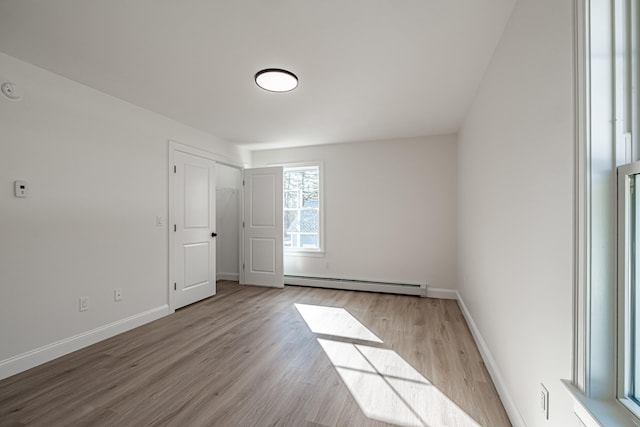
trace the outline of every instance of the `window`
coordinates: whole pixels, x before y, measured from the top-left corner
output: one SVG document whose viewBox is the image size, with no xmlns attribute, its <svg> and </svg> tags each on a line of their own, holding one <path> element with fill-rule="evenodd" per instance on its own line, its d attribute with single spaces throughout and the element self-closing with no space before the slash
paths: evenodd
<svg viewBox="0 0 640 427">
<path fill-rule="evenodd" d="M 574 398 L 576 413 L 585 425 L 635 425 L 640 418 L 640 284 L 640 145 L 638 121 L 640 114 L 638 98 L 639 70 L 639 0 L 576 0 L 575 5 L 576 55 L 576 128 L 575 247 L 575 326 L 573 387 L 567 387 Z"/>
<path fill-rule="evenodd" d="M 321 164 L 316 163 L 289 167 L 284 167 L 283 186 L 284 192 L 283 196 L 284 210 L 284 249 L 291 251 L 313 251 L 318 252 L 322 250 L 321 215 Z"/>
<path fill-rule="evenodd" d="M 618 213 L 617 217 L 618 239 L 617 263 L 618 261 L 617 314 L 618 343 L 617 350 L 617 398 L 637 416 L 640 416 L 640 246 L 640 161 L 640 153 L 638 145 L 638 40 L 638 7 L 640 2 L 636 0 L 619 0 L 614 3 L 617 33 L 615 39 L 618 53 L 616 57 L 618 71 L 615 76 L 616 114 L 620 124 L 616 143 L 621 154 L 617 163 L 632 162 L 618 167 Z"/>
<path fill-rule="evenodd" d="M 619 356 L 618 397 L 624 405 L 636 413 L 640 402 L 640 311 L 640 171 L 640 161 L 618 167 L 618 329 L 619 333 L 618 348 Z"/>
</svg>

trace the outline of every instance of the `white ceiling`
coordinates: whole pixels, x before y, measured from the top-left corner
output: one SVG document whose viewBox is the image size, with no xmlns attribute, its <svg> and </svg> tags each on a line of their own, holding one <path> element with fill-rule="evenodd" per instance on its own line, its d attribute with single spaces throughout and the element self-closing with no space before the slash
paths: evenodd
<svg viewBox="0 0 640 427">
<path fill-rule="evenodd" d="M 251 149 L 423 136 L 456 132 L 463 120 L 516 0 L 110 0 L 0 0 L 0 51 Z M 252 79 L 258 70 L 271 67 L 286 68 L 299 76 L 299 88 L 289 93 L 269 93 L 258 88 Z"/>
</svg>

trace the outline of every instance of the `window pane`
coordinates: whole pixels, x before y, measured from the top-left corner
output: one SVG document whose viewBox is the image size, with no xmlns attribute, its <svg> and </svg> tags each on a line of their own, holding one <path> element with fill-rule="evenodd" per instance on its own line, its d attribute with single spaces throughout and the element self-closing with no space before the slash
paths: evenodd
<svg viewBox="0 0 640 427">
<path fill-rule="evenodd" d="M 318 248 L 319 246 L 318 235 L 316 234 L 312 235 L 308 234 L 305 234 L 300 236 L 300 243 L 301 247 L 306 248 Z"/>
<path fill-rule="evenodd" d="M 300 231 L 299 226 L 300 222 L 298 218 L 299 216 L 299 210 L 284 210 L 284 229 L 285 233 L 298 232 Z"/>
<path fill-rule="evenodd" d="M 300 231 L 305 233 L 314 232 L 319 232 L 318 215 L 318 210 L 301 210 L 300 213 Z"/>
<path fill-rule="evenodd" d="M 319 206 L 319 195 L 318 191 L 313 191 L 315 192 L 309 192 L 303 193 L 303 202 L 302 206 L 306 208 L 318 208 Z"/>
<path fill-rule="evenodd" d="M 284 170 L 284 205 L 285 209 L 284 228 L 284 235 L 285 247 L 304 249 L 319 249 L 319 237 L 320 227 L 319 222 L 320 196 L 320 176 L 319 167 L 315 166 L 294 168 Z"/>
<path fill-rule="evenodd" d="M 285 191 L 284 196 L 285 208 L 297 208 L 298 206 L 298 192 L 296 191 Z"/>
<path fill-rule="evenodd" d="M 298 175 L 294 172 L 285 170 L 284 172 L 283 179 L 283 186 L 285 191 L 297 191 L 298 187 L 299 187 L 298 180 Z"/>
</svg>

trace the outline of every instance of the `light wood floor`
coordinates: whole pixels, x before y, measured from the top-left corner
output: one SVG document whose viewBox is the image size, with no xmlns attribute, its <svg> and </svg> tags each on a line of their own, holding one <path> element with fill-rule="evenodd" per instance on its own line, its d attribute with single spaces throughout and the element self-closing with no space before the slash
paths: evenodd
<svg viewBox="0 0 640 427">
<path fill-rule="evenodd" d="M 0 426 L 368 426 L 411 425 L 428 426 L 453 425 L 510 426 L 509 421 L 458 307 L 455 301 L 359 292 L 290 287 L 283 290 L 241 286 L 234 282 L 220 281 L 217 295 L 159 320 L 1 381 L 0 386 Z M 313 333 L 294 304 L 342 308 L 383 342 L 351 335 L 358 327 L 345 312 L 329 309 L 326 322 L 320 323 L 330 329 Z M 343 328 L 345 333 L 331 333 L 331 328 Z"/>
</svg>

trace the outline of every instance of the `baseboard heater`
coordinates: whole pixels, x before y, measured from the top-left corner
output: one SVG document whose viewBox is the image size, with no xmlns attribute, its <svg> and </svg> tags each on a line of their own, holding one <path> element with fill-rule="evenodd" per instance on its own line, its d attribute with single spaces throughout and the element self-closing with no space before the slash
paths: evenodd
<svg viewBox="0 0 640 427">
<path fill-rule="evenodd" d="M 286 285 L 303 286 L 362 291 L 386 293 L 406 295 L 414 295 L 422 297 L 427 297 L 427 284 L 417 284 L 395 283 L 359 280 L 298 276 L 293 276 L 285 275 L 284 280 Z"/>
</svg>

